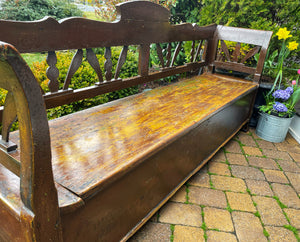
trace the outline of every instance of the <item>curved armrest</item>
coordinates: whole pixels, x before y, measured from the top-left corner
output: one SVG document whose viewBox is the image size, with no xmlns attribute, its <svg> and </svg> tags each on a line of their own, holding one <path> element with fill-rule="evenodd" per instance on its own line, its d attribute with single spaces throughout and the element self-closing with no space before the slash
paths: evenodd
<svg viewBox="0 0 300 242">
<path fill-rule="evenodd" d="M 20 193 L 22 201 L 27 208 L 34 214 L 33 224 L 30 222 L 35 234 L 38 238 L 42 238 L 47 235 L 47 239 L 52 238 L 57 242 L 59 226 L 59 215 L 57 193 L 54 182 L 51 161 L 51 150 L 49 128 L 44 102 L 39 85 L 31 71 L 16 49 L 13 46 L 0 41 L 0 88 L 5 88 L 8 92 L 9 97 L 15 104 L 6 106 L 15 107 L 16 110 L 11 112 L 16 112 L 19 123 L 20 137 L 20 153 L 21 157 L 20 168 Z M 56 235 L 51 237 L 51 233 Z"/>
</svg>

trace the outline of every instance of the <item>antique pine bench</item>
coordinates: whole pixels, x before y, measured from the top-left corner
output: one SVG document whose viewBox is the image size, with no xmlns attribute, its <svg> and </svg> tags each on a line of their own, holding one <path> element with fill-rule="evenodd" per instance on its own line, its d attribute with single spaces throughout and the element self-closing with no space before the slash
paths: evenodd
<svg viewBox="0 0 300 242">
<path fill-rule="evenodd" d="M 1 110 L 2 128 L 0 155 L 0 241 L 115 241 L 126 240 L 135 232 L 196 172 L 233 136 L 248 122 L 259 82 L 271 32 L 212 25 L 201 27 L 190 24 L 170 25 L 169 20 L 169 11 L 160 6 L 146 1 L 135 1 L 117 5 L 118 21 L 111 23 L 94 21 L 81 18 L 70 18 L 58 22 L 52 18 L 31 22 L 0 21 L 0 87 L 8 91 L 4 106 Z M 52 120 L 48 122 L 45 110 L 54 107 L 182 73 L 188 73 L 186 78 L 178 82 Z M 47 62 L 50 93 L 43 93 L 32 72 L 19 53 L 48 52 Z M 82 62 L 83 54 L 98 75 L 100 81 L 92 86 L 74 90 L 69 87 L 72 77 Z M 63 87 L 59 87 L 57 79 L 60 71 L 56 68 L 57 54 L 61 50 L 76 50 Z M 128 51 L 133 51 L 132 46 L 138 47 L 138 75 L 124 79 L 119 78 Z M 161 66 L 155 71 L 149 71 L 149 54 L 154 45 Z M 111 52 L 115 45 L 123 48 L 113 74 L 112 70 Z M 103 71 L 92 48 L 104 48 L 106 61 Z M 175 65 L 176 58 L 189 47 L 185 65 Z M 245 65 L 256 54 L 261 54 L 256 67 Z M 248 80 L 230 75 L 233 70 L 248 74 Z M 19 131 L 9 132 L 17 116 Z M 228 75 L 217 74 L 215 70 L 228 70 Z M 247 44 L 249 52 L 243 53 L 242 43 Z M 234 42 L 234 50 L 226 46 Z M 177 47 L 173 49 L 171 43 L 175 43 Z"/>
</svg>

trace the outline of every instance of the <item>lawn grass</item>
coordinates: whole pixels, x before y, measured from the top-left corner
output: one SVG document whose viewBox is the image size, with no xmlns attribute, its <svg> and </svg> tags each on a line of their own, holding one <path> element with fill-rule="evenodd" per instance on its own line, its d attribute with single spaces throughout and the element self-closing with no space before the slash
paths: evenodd
<svg viewBox="0 0 300 242">
<path fill-rule="evenodd" d="M 26 54 L 21 54 L 21 55 L 29 66 L 31 67 L 34 62 L 40 62 L 46 59 L 47 55 L 46 53 L 24 53 Z"/>
<path fill-rule="evenodd" d="M 95 14 L 95 12 L 84 12 L 84 17 L 89 19 L 101 21 L 100 17 Z"/>
</svg>

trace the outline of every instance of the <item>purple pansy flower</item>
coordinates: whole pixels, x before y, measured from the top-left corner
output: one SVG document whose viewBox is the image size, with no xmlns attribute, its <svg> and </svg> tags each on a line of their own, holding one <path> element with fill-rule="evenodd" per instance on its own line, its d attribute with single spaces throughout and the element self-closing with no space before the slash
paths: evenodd
<svg viewBox="0 0 300 242">
<path fill-rule="evenodd" d="M 274 98 L 283 100 L 284 101 L 288 100 L 290 97 L 290 93 L 285 90 L 276 90 L 272 95 Z"/>
<path fill-rule="evenodd" d="M 294 91 L 292 87 L 288 87 L 284 90 L 287 92 L 291 95 L 292 93 L 293 95 L 293 91 Z"/>
<path fill-rule="evenodd" d="M 274 109 L 279 112 L 287 112 L 288 110 L 288 109 L 284 104 L 279 102 L 275 102 L 275 104 L 273 106 Z"/>
</svg>

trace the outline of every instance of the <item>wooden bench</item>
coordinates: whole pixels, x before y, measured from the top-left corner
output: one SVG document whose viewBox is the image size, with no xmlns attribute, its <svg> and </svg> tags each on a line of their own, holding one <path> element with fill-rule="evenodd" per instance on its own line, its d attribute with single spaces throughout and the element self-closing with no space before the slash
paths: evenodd
<svg viewBox="0 0 300 242">
<path fill-rule="evenodd" d="M 259 82 L 271 32 L 212 25 L 201 27 L 191 24 L 169 25 L 169 12 L 161 6 L 145 1 L 134 1 L 118 5 L 118 22 L 107 23 L 78 18 L 66 19 L 58 22 L 52 18 L 31 22 L 0 21 L 0 87 L 8 91 L 2 112 L 2 137 L 0 153 L 0 241 L 113 241 L 126 240 L 135 232 L 196 172 L 232 137 L 248 122 Z M 87 98 L 182 73 L 194 74 L 179 82 L 88 109 L 50 121 L 47 120 L 46 109 Z M 32 72 L 19 53 L 47 52 L 49 93 L 43 93 Z M 92 86 L 75 90 L 68 88 L 72 78 L 82 61 L 83 54 L 99 76 L 99 82 Z M 63 88 L 59 89 L 55 50 L 77 50 L 72 62 Z M 138 46 L 139 59 L 138 64 L 139 75 L 121 80 L 118 76 L 126 59 L 126 52 L 135 50 L 130 46 Z M 149 54 L 155 46 L 161 69 L 149 72 Z M 115 70 L 112 74 L 111 46 L 124 46 Z M 94 47 L 105 48 L 106 63 L 103 71 L 93 51 Z M 252 80 L 217 74 L 216 69 L 247 73 Z M 190 45 L 190 49 L 185 65 L 175 66 L 176 59 Z M 243 64 L 257 53 L 261 54 L 256 68 Z M 19 131 L 10 132 L 10 126 L 18 117 Z M 237 42 L 234 52 L 227 48 L 226 41 Z M 247 43 L 249 52 L 242 54 L 240 43 Z M 176 43 L 175 51 L 170 43 Z"/>
</svg>

